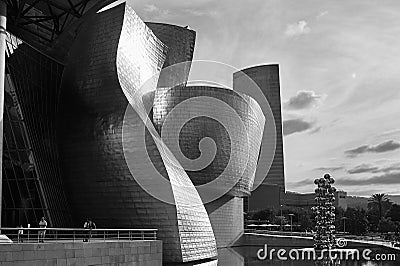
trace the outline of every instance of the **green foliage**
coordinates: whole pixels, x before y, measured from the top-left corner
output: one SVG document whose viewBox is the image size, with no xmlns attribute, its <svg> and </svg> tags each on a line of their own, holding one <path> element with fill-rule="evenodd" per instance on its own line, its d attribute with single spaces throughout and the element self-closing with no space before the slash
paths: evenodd
<svg viewBox="0 0 400 266">
<path fill-rule="evenodd" d="M 337 208 L 335 212 L 336 216 L 335 223 L 337 231 L 343 231 L 344 222 L 343 217 L 346 217 L 346 231 L 351 234 L 358 235 L 362 235 L 368 232 L 378 232 L 382 233 L 391 232 L 400 232 L 400 205 L 394 204 L 387 198 L 386 194 L 373 194 L 369 201 L 367 210 L 360 208 L 348 208 L 344 210 L 341 208 Z M 284 207 L 282 213 L 284 217 L 283 224 L 290 224 L 290 219 L 289 214 L 294 214 L 293 219 L 294 230 L 302 231 L 306 231 L 314 230 L 314 216 L 310 208 L 290 207 Z M 269 223 L 280 224 L 280 209 L 268 209 L 251 213 L 246 216 L 247 219 L 268 221 Z"/>
<path fill-rule="evenodd" d="M 256 212 L 251 215 L 250 219 L 255 220 L 263 220 L 270 221 L 270 222 L 274 219 L 275 215 L 275 214 L 274 210 L 270 209 L 267 209 L 263 210 Z"/>
<path fill-rule="evenodd" d="M 378 226 L 378 228 L 379 232 L 383 233 L 394 232 L 396 231 L 396 224 L 389 218 L 382 218 L 379 223 Z"/>
<path fill-rule="evenodd" d="M 305 231 L 307 230 L 310 231 L 313 229 L 313 214 L 309 208 L 289 207 L 284 207 L 282 210 L 283 220 L 280 216 L 281 214 L 280 209 L 267 209 L 255 212 L 249 213 L 247 217 L 248 220 L 255 220 L 255 221 L 259 220 L 279 225 L 281 224 L 281 219 L 283 225 L 290 224 L 290 218 L 289 214 L 294 214 L 292 217 L 292 221 L 295 226 L 294 230 Z"/>
<path fill-rule="evenodd" d="M 276 216 L 274 220 L 275 225 L 276 224 L 280 224 L 284 225 L 289 224 L 289 219 L 288 219 L 284 216 Z"/>
<path fill-rule="evenodd" d="M 389 210 L 393 203 L 389 200 L 386 194 L 382 193 L 383 194 L 373 194 L 369 200 L 368 206 L 368 210 L 369 210 L 371 215 L 377 216 L 379 222 L 381 220 L 385 213 Z"/>
<path fill-rule="evenodd" d="M 309 231 L 313 230 L 314 221 L 313 220 L 313 213 L 308 209 L 303 209 L 303 210 L 298 212 L 298 222 L 299 228 L 297 228 L 301 231 Z"/>
<path fill-rule="evenodd" d="M 357 235 L 361 235 L 365 234 L 368 230 L 369 224 L 369 222 L 367 218 L 367 212 L 363 209 L 359 208 L 353 209 L 355 208 L 347 208 L 347 209 L 344 213 L 344 217 L 346 217 L 346 231 L 350 233 L 351 234 Z M 344 220 L 342 220 L 342 228 L 343 226 Z"/>
<path fill-rule="evenodd" d="M 382 193 L 383 194 L 373 194 L 369 200 L 368 207 L 368 211 L 367 216 L 371 230 L 372 231 L 379 231 L 379 225 L 382 219 L 391 208 L 393 204 L 388 198 L 386 194 Z"/>
<path fill-rule="evenodd" d="M 396 222 L 400 222 L 400 205 L 395 204 L 394 203 L 386 214 L 386 217 L 389 217 L 392 221 Z"/>
</svg>

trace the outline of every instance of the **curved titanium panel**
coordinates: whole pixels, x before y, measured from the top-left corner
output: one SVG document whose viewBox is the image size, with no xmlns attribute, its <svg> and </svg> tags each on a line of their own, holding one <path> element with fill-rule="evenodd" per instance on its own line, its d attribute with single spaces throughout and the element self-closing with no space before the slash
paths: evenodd
<svg viewBox="0 0 400 266">
<path fill-rule="evenodd" d="M 216 153 L 213 161 L 206 167 L 197 171 L 187 171 L 192 181 L 196 185 L 202 185 L 212 181 L 220 177 L 221 173 L 227 168 L 229 160 L 233 160 L 233 165 L 223 177 L 220 184 L 235 182 L 228 194 L 232 196 L 244 196 L 249 195 L 253 184 L 257 161 L 262 138 L 265 120 L 263 113 L 256 101 L 247 95 L 239 94 L 233 90 L 229 90 L 216 87 L 196 86 L 192 86 L 184 87 L 180 86 L 172 89 L 166 89 L 161 93 L 156 94 L 156 98 L 154 102 L 153 119 L 155 126 L 162 131 L 163 123 L 173 109 L 184 101 L 198 97 L 209 96 L 224 102 L 231 106 L 239 116 L 245 127 L 241 128 L 238 124 L 235 129 L 228 132 L 220 122 L 209 117 L 201 116 L 195 118 L 189 121 L 184 125 L 179 133 L 179 146 L 184 156 L 193 160 L 200 157 L 201 153 L 199 149 L 199 144 L 202 139 L 208 137 L 215 141 L 216 149 Z M 212 108 L 214 113 L 224 112 L 220 104 L 211 106 L 201 100 L 187 106 L 182 114 L 191 113 L 198 114 L 205 110 Z M 234 119 L 227 114 L 225 119 L 230 120 Z M 232 145 L 232 141 L 236 141 L 240 145 Z M 173 126 L 178 129 L 181 125 L 177 124 Z M 248 142 L 248 149 L 245 147 Z M 170 123 L 174 123 L 173 119 Z"/>
<path fill-rule="evenodd" d="M 184 170 L 180 167 L 176 167 L 177 162 L 172 155 L 162 144 L 161 137 L 150 122 L 146 126 L 158 149 L 168 175 L 176 207 L 181 250 L 183 262 L 213 257 L 217 255 L 216 250 L 216 244 L 211 225 L 205 208 L 195 188 Z M 155 83 L 146 86 L 157 87 L 156 80 L 151 80 L 155 73 L 156 68 L 152 73 L 148 71 L 149 67 L 144 67 L 144 54 L 132 54 L 132 48 L 137 47 L 136 33 L 134 29 L 137 27 L 136 15 L 130 6 L 126 5 L 125 15 L 117 52 L 117 71 L 121 87 L 129 102 L 145 123 L 148 119 L 147 113 L 143 113 L 143 99 L 144 93 L 140 87 L 149 80 Z M 151 62 L 150 59 L 155 57 L 150 55 L 147 60 Z M 144 174 L 153 172 L 143 171 Z M 138 53 L 143 51 L 135 51 Z"/>
<path fill-rule="evenodd" d="M 164 63 L 163 68 L 179 63 L 187 61 L 192 61 L 194 52 L 196 33 L 195 31 L 188 29 L 188 27 L 180 27 L 180 26 L 162 23 L 146 22 L 146 24 L 153 32 L 168 48 L 168 53 L 166 59 Z M 187 76 L 189 73 L 187 71 Z"/>
<path fill-rule="evenodd" d="M 215 240 L 207 214 L 195 189 L 184 171 L 180 171 L 169 165 L 170 160 L 159 146 L 158 138 L 154 129 L 148 128 L 151 135 L 144 135 L 145 126 L 140 107 L 152 98 L 138 90 L 145 81 L 159 71 L 164 63 L 166 48 L 146 26 L 134 12 L 128 2 L 94 15 L 82 26 L 70 54 L 71 59 L 66 68 L 62 86 L 62 106 L 60 114 L 60 148 L 64 177 L 76 224 L 80 226 L 86 217 L 91 217 L 99 226 L 139 228 L 159 228 L 158 237 L 163 240 L 164 261 L 183 262 L 214 257 L 216 253 Z M 170 205 L 156 199 L 144 191 L 135 180 L 127 164 L 124 154 L 126 147 L 137 155 L 137 149 L 144 141 L 158 170 L 171 181 L 171 186 L 161 189 L 173 199 L 176 205 Z M 147 178 L 147 166 L 142 152 L 135 159 L 135 170 L 140 172 Z M 123 132 L 127 128 L 129 132 L 123 137 Z M 128 100 L 135 109 L 130 107 Z"/>
<path fill-rule="evenodd" d="M 228 195 L 224 195 L 224 196 L 216 200 L 205 205 L 210 218 L 211 223 L 213 228 L 218 248 L 225 248 L 230 246 L 243 234 L 244 230 L 243 199 L 244 198 L 232 197 Z M 217 256 L 220 257 L 220 251 Z"/>
<path fill-rule="evenodd" d="M 188 29 L 188 27 L 182 27 L 174 25 L 161 23 L 146 22 L 146 24 L 154 33 L 168 48 L 167 56 L 163 66 L 164 71 L 161 74 L 158 81 L 158 87 L 172 87 L 171 84 L 186 84 L 189 74 L 193 57 L 196 35 L 195 31 Z M 164 70 L 168 67 L 174 65 L 173 69 Z"/>
</svg>

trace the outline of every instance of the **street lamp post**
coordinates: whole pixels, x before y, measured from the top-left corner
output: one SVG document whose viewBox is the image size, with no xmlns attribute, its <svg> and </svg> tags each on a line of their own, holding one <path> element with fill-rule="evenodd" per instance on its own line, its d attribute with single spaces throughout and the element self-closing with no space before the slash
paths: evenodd
<svg viewBox="0 0 400 266">
<path fill-rule="evenodd" d="M 293 227 L 292 219 L 294 215 L 295 214 L 289 214 L 290 218 L 291 228 L 291 232 L 293 232 L 293 230 L 292 225 Z"/>
<path fill-rule="evenodd" d="M 280 230 L 283 231 L 283 214 L 282 209 L 283 205 L 281 203 L 280 208 Z"/>
<path fill-rule="evenodd" d="M 346 220 L 350 218 L 344 217 L 340 218 L 343 220 L 343 231 L 345 235 L 346 233 Z"/>
</svg>

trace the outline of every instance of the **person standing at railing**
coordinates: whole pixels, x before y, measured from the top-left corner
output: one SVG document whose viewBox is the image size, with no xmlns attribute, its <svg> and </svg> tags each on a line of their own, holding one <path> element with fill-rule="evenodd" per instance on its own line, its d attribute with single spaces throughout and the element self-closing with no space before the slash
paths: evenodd
<svg viewBox="0 0 400 266">
<path fill-rule="evenodd" d="M 22 243 L 23 241 L 23 233 L 24 233 L 22 228 L 24 227 L 21 225 L 17 227 L 21 229 L 18 230 L 18 243 Z"/>
<path fill-rule="evenodd" d="M 84 224 L 84 229 L 86 229 L 86 231 L 87 231 L 85 235 L 86 235 L 85 239 L 82 241 L 87 242 L 92 238 L 92 229 L 96 229 L 96 226 L 94 222 L 89 219 L 88 218 Z"/>
<path fill-rule="evenodd" d="M 44 242 L 45 234 L 46 234 L 46 230 L 39 230 L 39 242 Z M 46 228 L 47 226 L 47 220 L 46 222 L 45 217 L 42 217 L 39 223 L 39 227 L 42 228 Z"/>
<path fill-rule="evenodd" d="M 96 229 L 96 224 L 91 220 L 89 220 L 89 241 L 92 237 L 92 230 L 95 229 Z"/>
<path fill-rule="evenodd" d="M 86 219 L 86 220 L 83 227 L 85 228 L 83 229 L 85 229 L 83 242 L 88 242 L 89 236 L 89 219 Z"/>
</svg>

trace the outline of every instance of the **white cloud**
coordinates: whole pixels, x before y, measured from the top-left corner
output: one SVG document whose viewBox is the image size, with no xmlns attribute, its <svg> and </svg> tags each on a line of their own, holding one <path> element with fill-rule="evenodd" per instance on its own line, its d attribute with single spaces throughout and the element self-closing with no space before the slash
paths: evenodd
<svg viewBox="0 0 400 266">
<path fill-rule="evenodd" d="M 205 11 L 193 9 L 184 9 L 183 11 L 191 15 L 199 17 L 206 16 L 210 17 L 214 17 L 218 16 L 218 12 L 214 10 L 205 10 Z"/>
<path fill-rule="evenodd" d="M 151 13 L 159 10 L 158 7 L 154 6 L 156 5 L 151 4 L 147 4 L 143 9 L 146 13 L 147 12 Z"/>
<path fill-rule="evenodd" d="M 318 95 L 313 91 L 298 91 L 296 95 L 292 97 L 284 104 L 285 108 L 294 110 L 305 109 L 318 105 L 321 101 L 322 100 L 326 98 L 326 95 Z"/>
<path fill-rule="evenodd" d="M 400 134 L 400 129 L 395 129 L 391 130 L 385 131 L 381 133 L 380 132 L 378 136 L 385 136 L 396 135 Z"/>
<path fill-rule="evenodd" d="M 166 19 L 172 16 L 171 12 L 167 9 L 163 9 L 158 7 L 153 4 L 146 4 L 143 9 L 145 12 L 151 14 L 153 19 L 162 19 L 160 20 Z"/>
<path fill-rule="evenodd" d="M 287 25 L 287 27 L 285 33 L 286 36 L 293 37 L 302 35 L 307 34 L 311 31 L 311 28 L 307 26 L 307 22 L 303 20 L 299 21 L 299 22 Z"/>
<path fill-rule="evenodd" d="M 327 11 L 322 11 L 324 12 L 320 12 L 316 17 L 318 19 L 322 18 L 322 17 L 327 15 L 329 12 Z"/>
</svg>

